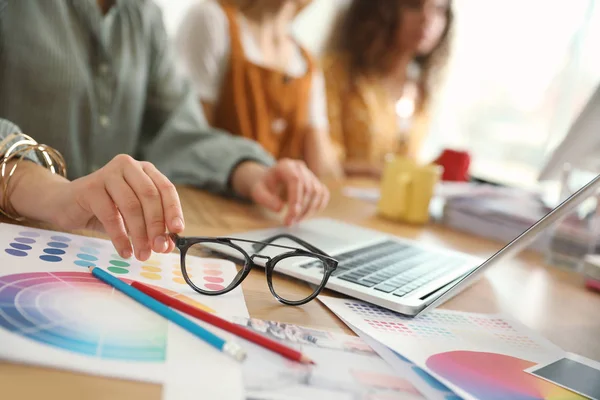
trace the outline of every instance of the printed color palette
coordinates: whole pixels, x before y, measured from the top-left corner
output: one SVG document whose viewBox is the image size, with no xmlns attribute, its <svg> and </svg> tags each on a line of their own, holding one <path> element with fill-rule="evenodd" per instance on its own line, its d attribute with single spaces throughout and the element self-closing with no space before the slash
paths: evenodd
<svg viewBox="0 0 600 400">
<path fill-rule="evenodd" d="M 351 301 L 345 301 L 344 305 L 355 314 L 361 316 L 366 324 L 375 330 L 384 333 L 420 338 L 430 338 L 439 341 L 453 342 L 470 333 L 476 333 L 479 339 L 484 338 L 494 341 L 503 342 L 508 346 L 532 350 L 539 350 L 543 348 L 528 335 L 519 332 L 509 323 L 502 318 L 498 317 L 476 314 L 445 312 L 438 312 L 426 314 L 417 318 L 409 318 L 371 304 Z"/>
<path fill-rule="evenodd" d="M 524 369 L 562 354 L 562 350 L 527 329 L 520 324 L 503 316 L 436 310 L 415 318 L 408 317 L 368 303 L 320 296 L 320 300 L 353 328 L 363 332 L 412 362 L 463 398 L 485 400 L 508 399 L 579 399 L 580 397 L 555 385 L 532 378 Z"/>
<path fill-rule="evenodd" d="M 8 275 L 0 278 L 0 327 L 42 343 L 70 351 L 94 357 L 133 361 L 164 362 L 167 326 L 167 321 L 140 306 L 86 272 L 57 272 L 51 273 L 37 272 Z M 204 307 L 190 298 L 173 291 L 154 287 L 166 294 L 196 306 Z"/>
<path fill-rule="evenodd" d="M 103 240 L 92 239 L 71 235 L 52 232 L 21 228 L 21 230 L 13 235 L 5 249 L 5 253 L 13 257 L 28 260 L 35 257 L 44 262 L 62 266 L 66 264 L 82 268 L 99 267 L 104 269 L 118 277 L 126 277 L 136 280 L 146 280 L 150 282 L 175 284 L 183 288 L 188 286 L 182 275 L 178 254 L 169 256 L 154 254 L 148 261 L 141 263 L 134 259 L 124 259 L 116 253 L 110 242 Z M 218 259 L 188 257 L 188 274 L 195 284 L 208 290 L 217 291 L 225 288 L 224 283 L 232 280 L 236 273 L 232 267 L 233 263 Z"/>
<path fill-rule="evenodd" d="M 517 358 L 493 353 L 462 351 L 454 351 L 431 356 L 427 361 L 427 366 L 433 371 L 444 377 L 456 385 L 463 388 L 476 398 L 494 400 L 512 399 L 516 400 L 553 399 L 585 399 L 578 395 L 553 384 L 523 372 L 526 369 L 536 365 L 535 363 Z"/>
<path fill-rule="evenodd" d="M 22 231 L 15 237 L 14 237 L 5 250 L 6 253 L 12 256 L 19 257 L 25 257 L 29 255 L 30 250 L 32 250 L 32 245 L 36 243 L 36 238 L 40 236 L 39 233 L 26 231 Z"/>
</svg>

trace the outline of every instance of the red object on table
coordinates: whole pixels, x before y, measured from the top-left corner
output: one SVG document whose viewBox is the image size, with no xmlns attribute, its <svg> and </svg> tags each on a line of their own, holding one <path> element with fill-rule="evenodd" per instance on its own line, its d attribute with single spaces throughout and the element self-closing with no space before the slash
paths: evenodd
<svg viewBox="0 0 600 400">
<path fill-rule="evenodd" d="M 442 166 L 444 170 L 442 176 L 443 181 L 469 181 L 469 170 L 471 159 L 469 152 L 445 149 L 441 154 L 434 162 L 436 164 Z"/>
<path fill-rule="evenodd" d="M 192 306 L 179 300 L 169 296 L 140 282 L 135 281 L 130 284 L 132 286 L 158 301 L 168 306 L 173 308 L 232 333 L 279 354 L 291 360 L 307 364 L 313 364 L 315 363 L 300 352 L 283 344 L 259 334 L 238 324 L 232 323 L 213 314 Z"/>
<path fill-rule="evenodd" d="M 585 281 L 585 285 L 588 289 L 600 292 L 600 280 L 598 280 L 591 278 L 587 278 Z"/>
</svg>

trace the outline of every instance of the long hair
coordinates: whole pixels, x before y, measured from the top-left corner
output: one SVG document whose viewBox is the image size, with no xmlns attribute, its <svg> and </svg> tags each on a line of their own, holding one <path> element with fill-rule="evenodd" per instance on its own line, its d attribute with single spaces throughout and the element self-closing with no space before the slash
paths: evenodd
<svg viewBox="0 0 600 400">
<path fill-rule="evenodd" d="M 393 71 L 399 55 L 395 49 L 397 45 L 397 34 L 401 26 L 401 16 L 402 10 L 411 6 L 414 0 L 353 0 L 346 10 L 340 13 L 335 21 L 330 35 L 325 47 L 326 52 L 341 53 L 348 56 L 350 76 L 385 76 Z M 422 109 L 429 99 L 430 95 L 430 87 L 436 73 L 440 72 L 447 62 L 449 52 L 451 31 L 453 20 L 452 4 L 450 0 L 446 16 L 447 21 L 444 31 L 435 48 L 427 54 L 415 56 L 414 62 L 419 66 L 420 74 L 417 84 L 419 88 L 419 98 L 416 105 L 418 110 Z"/>
</svg>

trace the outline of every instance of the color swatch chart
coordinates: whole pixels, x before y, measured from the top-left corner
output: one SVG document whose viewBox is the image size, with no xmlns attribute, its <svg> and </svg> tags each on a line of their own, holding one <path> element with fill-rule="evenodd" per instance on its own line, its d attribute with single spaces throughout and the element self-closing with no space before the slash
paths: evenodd
<svg viewBox="0 0 600 400">
<path fill-rule="evenodd" d="M 143 263 L 124 259 L 118 255 L 109 241 L 17 227 L 10 235 L 3 234 L 3 240 L 4 253 L 16 258 L 29 261 L 35 259 L 47 263 L 64 265 L 86 268 L 93 266 L 101 267 L 116 275 L 130 275 L 135 272 L 140 277 L 153 281 L 169 280 L 174 283 L 181 285 L 187 285 L 180 270 L 179 257 L 175 255 L 154 254 L 150 259 Z M 221 269 L 229 263 L 219 260 L 211 260 L 188 257 L 188 269 L 202 275 L 202 281 L 207 289 L 216 290 L 222 289 L 224 280 L 223 274 L 227 272 Z M 3 233 L 5 228 L 11 225 L 2 224 Z"/>
<path fill-rule="evenodd" d="M 16 266 L 21 265 L 28 270 L 45 271 L 47 267 L 54 271 L 85 271 L 91 266 L 103 268 L 115 276 L 157 285 L 199 299 L 197 302 L 224 315 L 248 317 L 246 306 L 239 307 L 243 302 L 243 295 L 240 289 L 218 297 L 204 296 L 197 293 L 187 284 L 182 275 L 179 253 L 163 254 L 153 253 L 149 260 L 141 262 L 134 258 L 126 259 L 119 256 L 110 241 L 106 240 L 23 227 L 7 224 L 0 224 L 0 244 L 1 248 L 0 259 Z M 215 258 L 203 258 L 186 256 L 186 265 L 188 274 L 196 284 L 213 291 L 223 289 L 224 282 L 230 282 L 237 273 L 236 267 L 231 261 Z"/>
<path fill-rule="evenodd" d="M 110 241 L 23 227 L 9 224 L 0 224 L 0 344 L 0 357 L 18 361 L 60 367 L 111 376 L 161 382 L 166 355 L 169 323 L 163 318 L 147 309 L 93 276 L 87 268 L 91 266 L 102 268 L 126 282 L 141 281 L 170 296 L 212 313 L 247 317 L 248 313 L 241 288 L 221 296 L 204 296 L 195 292 L 182 278 L 178 254 L 153 254 L 147 262 L 120 258 Z M 228 261 L 187 257 L 188 271 L 207 285 L 219 285 L 219 280 L 237 274 L 235 265 Z"/>
<path fill-rule="evenodd" d="M 462 397 L 476 399 L 577 399 L 581 397 L 562 388 L 527 374 L 523 370 L 563 353 L 561 349 L 517 323 L 503 316 L 436 310 L 416 318 L 410 318 L 365 302 L 332 298 L 321 296 L 320 300 L 342 319 L 427 371 Z"/>
</svg>

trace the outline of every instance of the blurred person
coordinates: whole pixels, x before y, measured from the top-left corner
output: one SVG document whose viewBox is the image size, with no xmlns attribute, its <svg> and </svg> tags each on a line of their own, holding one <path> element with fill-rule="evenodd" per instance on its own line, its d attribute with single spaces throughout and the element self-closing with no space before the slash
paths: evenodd
<svg viewBox="0 0 600 400">
<path fill-rule="evenodd" d="M 324 83 L 322 72 L 313 58 L 294 38 L 291 31 L 294 18 L 313 0 L 207 0 L 191 6 L 178 29 L 176 43 L 182 69 L 192 80 L 209 122 L 213 126 L 258 142 L 277 159 L 284 157 L 304 160 L 314 173 L 322 177 L 338 177 L 342 170 L 333 154 L 329 132 Z"/>
<path fill-rule="evenodd" d="M 339 15 L 328 41 L 323 63 L 327 92 L 330 131 L 347 174 L 380 176 L 386 158 L 390 153 L 416 158 L 426 131 L 429 103 L 436 76 L 447 60 L 449 44 L 449 35 L 453 20 L 451 0 L 352 0 L 348 8 Z"/>
<path fill-rule="evenodd" d="M 151 250 L 161 252 L 172 246 L 166 231 L 180 232 L 184 225 L 169 220 L 172 216 L 182 217 L 172 183 L 193 185 L 223 195 L 251 201 L 278 212 L 287 206 L 284 223 L 291 224 L 324 207 L 330 194 L 303 162 L 287 159 L 276 161 L 257 143 L 208 126 L 191 87 L 176 71 L 159 7 L 150 1 L 106 0 L 0 1 L 0 118 L 0 140 L 11 140 L 12 134 L 25 133 L 62 154 L 68 167 L 67 182 L 34 163 L 20 163 L 8 187 L 0 189 L 8 200 L 9 215 L 20 214 L 25 217 L 54 223 L 65 229 L 94 228 L 105 229 L 122 256 L 134 255 L 141 260 L 148 259 Z"/>
</svg>

